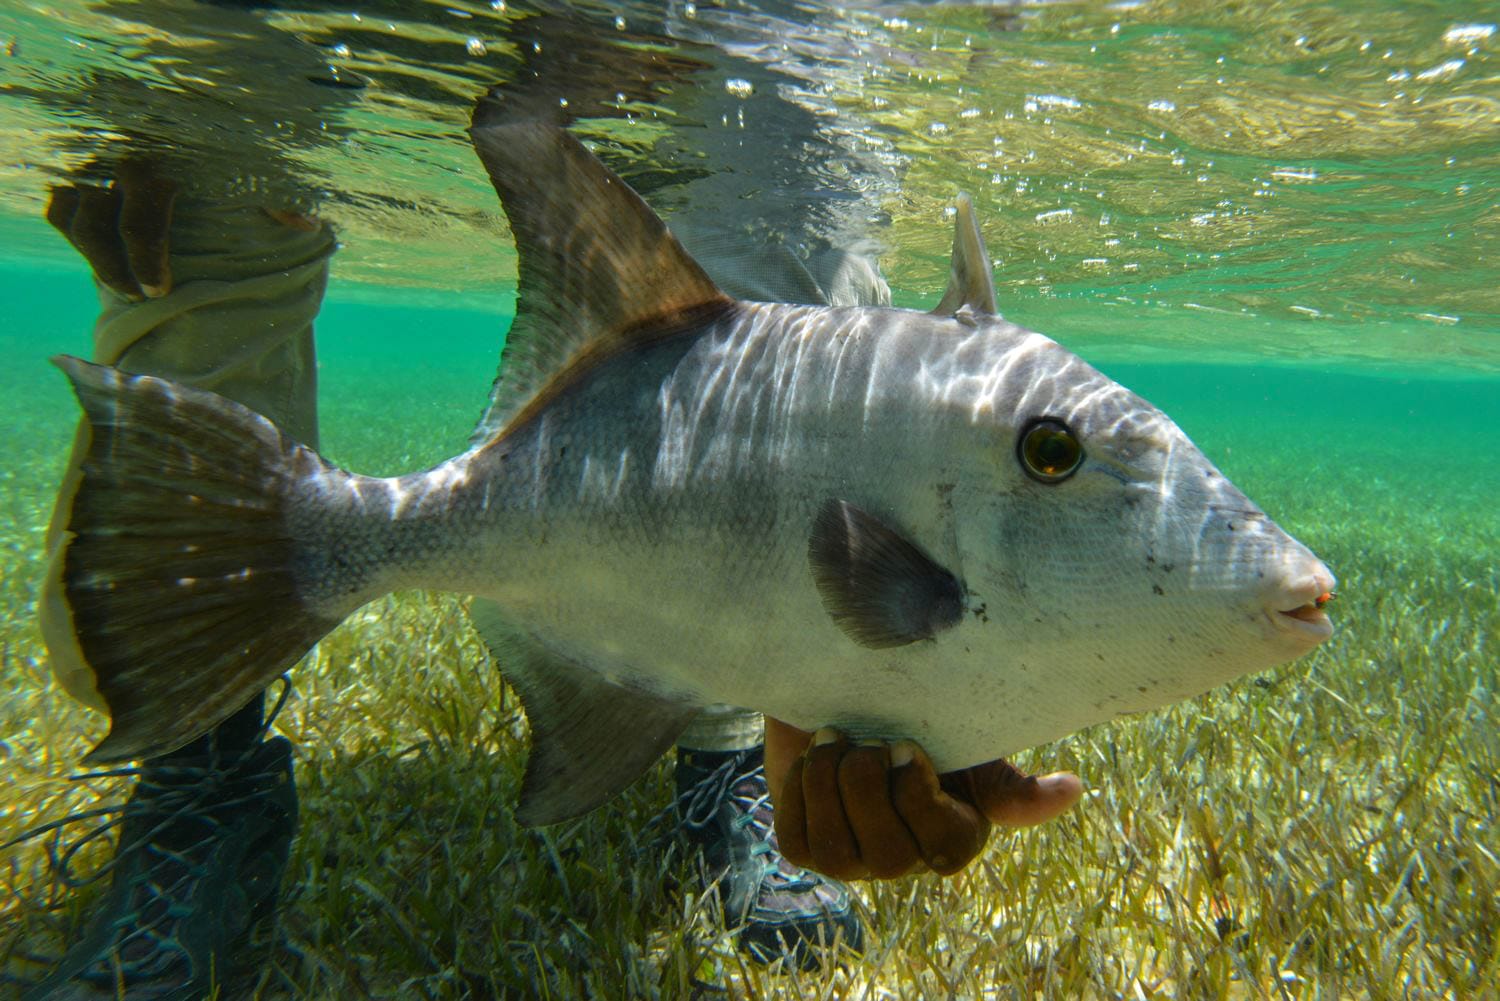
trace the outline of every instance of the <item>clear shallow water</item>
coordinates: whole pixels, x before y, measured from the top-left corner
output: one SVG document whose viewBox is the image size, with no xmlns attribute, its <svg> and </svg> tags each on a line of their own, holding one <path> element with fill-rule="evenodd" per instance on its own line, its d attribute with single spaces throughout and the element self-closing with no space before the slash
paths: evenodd
<svg viewBox="0 0 1500 1001">
<path fill-rule="evenodd" d="M 930 305 L 942 289 L 951 224 L 943 210 L 960 187 L 979 203 L 1005 314 L 1058 339 L 1171 413 L 1225 472 L 1341 575 L 1337 641 L 1285 674 L 1276 701 L 1328 684 L 1378 722 L 1387 705 L 1364 705 L 1337 680 L 1357 670 L 1392 680 L 1380 699 L 1419 705 L 1432 679 L 1405 670 L 1412 644 L 1433 646 L 1478 707 L 1494 687 L 1493 609 L 1500 550 L 1500 266 L 1500 86 L 1490 5 L 1266 3 L 1229 9 L 1214 3 L 999 8 L 778 6 L 760 18 L 675 5 L 667 17 L 586 7 L 554 20 L 487 4 L 302 4 L 262 15 L 183 2 L 3 6 L 0 18 L 0 391 L 7 402 L 0 441 L 0 605 L 6 685 L 45 686 L 46 666 L 33 623 L 41 538 L 76 409 L 48 354 L 86 351 L 96 300 L 80 261 L 41 220 L 48 185 L 76 173 L 99 178 L 126 148 L 191 163 L 214 182 L 316 207 L 342 234 L 331 293 L 319 323 L 323 440 L 331 458 L 366 472 L 400 472 L 435 462 L 461 448 L 486 393 L 507 319 L 515 265 L 502 218 L 462 134 L 470 100 L 494 80 L 516 78 L 536 50 L 566 52 L 580 23 L 604 23 L 604 77 L 658 51 L 678 60 L 614 110 L 577 126 L 664 210 L 691 211 L 694 198 L 742 208 L 750 229 L 784 228 L 794 245 L 842 237 L 875 249 L 899 304 Z M 1462 742 L 1443 767 L 1468 773 L 1486 736 L 1443 702 L 1430 714 Z M 1443 843 L 1441 824 L 1415 819 L 1409 836 L 1418 849 Z M 319 76 L 298 105 L 268 81 Z M 1467 623 L 1466 642 L 1443 647 L 1448 619 Z M 1458 806 L 1482 831 L 1485 806 L 1468 796 Z M 65 775 L 73 759 L 45 763 L 48 776 Z M 1331 716 L 1332 702 L 1308 701 L 1312 715 Z M 29 744 L 0 744 L 13 764 Z M 1256 736 L 1226 737 L 1247 755 Z M 327 85 L 357 75 L 360 89 Z"/>
<path fill-rule="evenodd" d="M 1381 468 L 1416 491 L 1439 490 L 1449 506 L 1481 509 L 1500 493 L 1500 380 L 1466 371 L 1416 367 L 1413 371 L 1288 362 L 1255 365 L 1202 363 L 1188 354 L 1142 362 L 1126 352 L 1084 352 L 1099 367 L 1167 411 L 1235 481 L 1235 451 L 1274 463 L 1279 452 L 1306 477 L 1353 462 Z M 443 306 L 428 292 L 407 304 L 399 294 L 335 285 L 317 321 L 324 447 L 331 458 L 361 471 L 386 475 L 431 465 L 461 451 L 484 403 L 509 317 L 499 304 L 466 310 L 459 295 Z M 7 419 L 59 448 L 69 439 L 76 406 L 61 374 L 46 362 L 52 354 L 84 352 L 97 301 L 91 281 L 82 272 L 31 267 L 12 260 L 0 273 L 0 300 L 9 303 L 8 322 L 0 331 L 0 389 L 11 402 Z M 1371 516 L 1409 518 L 1415 508 L 1392 498 L 1393 509 Z"/>
</svg>

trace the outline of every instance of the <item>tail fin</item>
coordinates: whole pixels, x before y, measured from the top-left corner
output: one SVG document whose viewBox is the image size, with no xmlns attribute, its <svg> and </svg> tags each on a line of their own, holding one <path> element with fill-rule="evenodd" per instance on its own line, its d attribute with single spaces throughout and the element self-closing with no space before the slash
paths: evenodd
<svg viewBox="0 0 1500 1001">
<path fill-rule="evenodd" d="M 298 546 L 288 530 L 286 507 L 294 485 L 308 475 L 340 475 L 310 450 L 289 440 L 266 418 L 215 394 L 62 356 L 52 360 L 68 375 L 85 412 L 90 434 L 79 486 L 66 517 L 66 540 L 59 555 L 61 582 L 77 647 L 111 713 L 111 732 L 85 759 L 103 763 L 155 756 L 181 746 L 229 716 L 297 660 L 340 620 L 306 608 L 298 593 Z"/>
</svg>

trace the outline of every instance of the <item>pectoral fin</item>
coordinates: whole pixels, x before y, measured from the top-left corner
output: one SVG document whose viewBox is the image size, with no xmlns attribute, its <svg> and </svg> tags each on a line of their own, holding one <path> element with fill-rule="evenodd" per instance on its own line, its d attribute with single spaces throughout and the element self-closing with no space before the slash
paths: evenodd
<svg viewBox="0 0 1500 1001">
<path fill-rule="evenodd" d="M 839 628 L 861 645 L 876 649 L 900 646 L 931 637 L 960 621 L 964 605 L 964 588 L 958 579 L 909 540 L 872 515 L 844 501 L 831 499 L 820 511 L 814 523 L 809 546 L 809 560 L 814 580 L 826 610 Z"/>
<path fill-rule="evenodd" d="M 562 822 L 589 812 L 627 787 L 661 757 L 701 708 L 612 683 L 599 675 L 542 647 L 534 638 L 512 625 L 501 608 L 493 603 L 476 598 L 469 613 L 505 677 L 520 696 L 530 724 L 532 742 L 516 817 L 526 827 Z"/>
</svg>

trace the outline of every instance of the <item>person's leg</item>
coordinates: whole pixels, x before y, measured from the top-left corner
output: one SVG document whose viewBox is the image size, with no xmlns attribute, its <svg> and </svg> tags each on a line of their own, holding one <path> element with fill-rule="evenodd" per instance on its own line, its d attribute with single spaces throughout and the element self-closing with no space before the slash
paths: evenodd
<svg viewBox="0 0 1500 1001">
<path fill-rule="evenodd" d="M 297 806 L 289 741 L 267 737 L 262 694 L 212 731 L 179 750 L 140 764 L 136 785 L 121 814 L 109 885 L 84 934 L 49 975 L 22 996 L 27 1000 L 88 997 L 201 998 L 233 971 L 253 926 L 273 911 L 296 824 Z M 132 372 L 160 375 L 214 390 L 260 411 L 308 444 L 317 444 L 312 322 L 321 302 L 334 241 L 329 231 L 292 216 L 278 221 L 257 207 L 177 203 L 168 236 L 174 289 L 160 298 L 131 301 L 101 286 L 102 311 L 95 333 L 95 358 Z M 91 675 L 74 646 L 55 572 L 43 600 L 43 627 L 60 683 L 77 698 L 101 708 Z M 76 446 L 52 521 L 53 553 L 67 519 L 81 450 Z"/>
<path fill-rule="evenodd" d="M 114 858 L 108 866 L 110 886 L 96 906 L 84 934 L 43 981 L 22 996 L 28 1000 L 114 996 L 118 985 L 127 997 L 201 999 L 239 964 L 251 929 L 272 914 L 296 825 L 297 801 L 292 779 L 291 743 L 284 738 L 263 739 L 263 696 L 257 696 L 249 705 L 193 744 L 141 764 L 133 793 L 122 810 Z"/>
<path fill-rule="evenodd" d="M 701 849 L 706 875 L 717 882 L 717 891 L 727 921 L 740 926 L 740 947 L 759 961 L 770 962 L 786 954 L 800 966 L 816 966 L 820 955 L 813 946 L 838 942 L 858 951 L 863 945 L 862 928 L 845 885 L 787 862 L 778 849 L 765 773 L 763 721 L 760 714 L 721 705 L 706 710 L 678 740 L 676 778 L 679 817 L 686 838 Z"/>
</svg>

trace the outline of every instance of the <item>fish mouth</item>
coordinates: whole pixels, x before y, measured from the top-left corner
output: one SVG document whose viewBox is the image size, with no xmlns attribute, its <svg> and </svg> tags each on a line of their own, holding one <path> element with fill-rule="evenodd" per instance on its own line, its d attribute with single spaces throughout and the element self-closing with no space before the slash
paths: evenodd
<svg viewBox="0 0 1500 1001">
<path fill-rule="evenodd" d="M 1311 640 L 1314 644 L 1323 642 L 1332 636 L 1333 628 L 1331 620 L 1324 610 L 1324 606 L 1335 597 L 1332 576 L 1316 575 L 1305 582 L 1278 595 L 1266 608 L 1266 617 L 1277 629 Z"/>
</svg>

